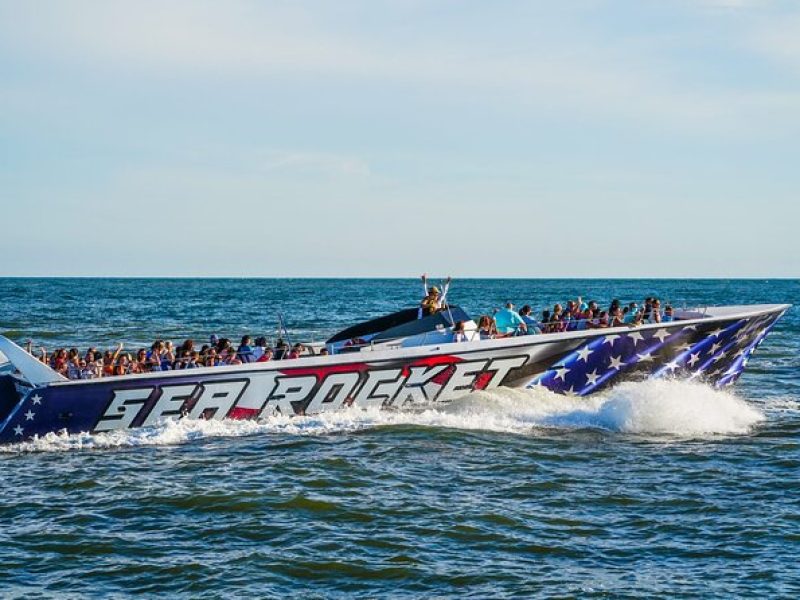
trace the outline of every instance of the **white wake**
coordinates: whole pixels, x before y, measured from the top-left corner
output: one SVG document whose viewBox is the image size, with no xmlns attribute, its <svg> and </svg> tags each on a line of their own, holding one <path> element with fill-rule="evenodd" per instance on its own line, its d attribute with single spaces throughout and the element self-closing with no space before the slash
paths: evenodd
<svg viewBox="0 0 800 600">
<path fill-rule="evenodd" d="M 519 390 L 504 388 L 472 394 L 448 404 L 421 409 L 385 411 L 354 408 L 307 417 L 273 417 L 263 421 L 208 421 L 194 420 L 168 421 L 154 427 L 98 434 L 51 434 L 29 441 L 0 448 L 3 452 L 53 451 L 90 448 L 107 448 L 178 444 L 205 438 L 246 436 L 261 434 L 300 436 L 315 436 L 344 433 L 382 427 L 404 425 L 498 432 L 525 435 L 540 435 L 542 430 L 565 430 L 593 429 L 629 434 L 672 436 L 686 438 L 719 435 L 746 434 L 766 418 L 762 411 L 738 397 L 731 391 L 714 389 L 699 383 L 663 380 L 653 380 L 637 383 L 624 383 L 604 393 L 584 398 L 561 396 L 543 389 Z"/>
</svg>

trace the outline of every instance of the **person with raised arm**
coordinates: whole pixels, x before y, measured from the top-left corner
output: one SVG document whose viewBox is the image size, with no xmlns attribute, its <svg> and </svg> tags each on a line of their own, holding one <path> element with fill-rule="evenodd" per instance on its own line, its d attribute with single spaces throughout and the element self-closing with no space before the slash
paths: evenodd
<svg viewBox="0 0 800 600">
<path fill-rule="evenodd" d="M 452 278 L 448 277 L 445 281 L 441 292 L 438 287 L 434 286 L 428 287 L 428 283 L 427 274 L 423 274 L 421 277 L 423 284 L 424 296 L 420 303 L 420 306 L 418 318 L 422 318 L 436 313 L 444 308 L 444 299 L 446 298 Z"/>
</svg>

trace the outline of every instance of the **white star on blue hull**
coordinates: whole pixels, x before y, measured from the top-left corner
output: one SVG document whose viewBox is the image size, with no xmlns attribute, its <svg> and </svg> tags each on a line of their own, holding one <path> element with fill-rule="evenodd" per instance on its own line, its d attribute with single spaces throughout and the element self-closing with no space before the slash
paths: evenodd
<svg viewBox="0 0 800 600">
<path fill-rule="evenodd" d="M 670 334 L 668 330 L 664 329 L 660 329 L 654 333 L 652 337 L 655 338 L 659 339 L 659 341 L 663 343 L 666 338 L 670 336 Z"/>
<path fill-rule="evenodd" d="M 635 331 L 627 336 L 631 339 L 634 340 L 634 344 L 635 344 L 641 341 L 644 341 L 645 339 L 641 332 L 637 331 Z"/>
<path fill-rule="evenodd" d="M 612 369 L 619 370 L 624 365 L 624 361 L 623 361 L 621 356 L 616 357 L 612 356 L 610 360 L 609 368 Z"/>
</svg>

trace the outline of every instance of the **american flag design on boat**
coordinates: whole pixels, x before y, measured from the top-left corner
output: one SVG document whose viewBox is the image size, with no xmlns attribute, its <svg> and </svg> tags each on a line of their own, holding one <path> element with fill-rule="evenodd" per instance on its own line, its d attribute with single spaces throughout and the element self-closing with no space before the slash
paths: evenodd
<svg viewBox="0 0 800 600">
<path fill-rule="evenodd" d="M 541 386 L 558 393 L 581 396 L 593 393 L 617 380 L 672 377 L 698 379 L 719 387 L 732 384 L 740 377 L 750 358 L 778 320 L 781 314 L 768 314 L 758 317 L 705 326 L 694 324 L 676 328 L 659 327 L 644 331 L 640 330 L 602 335 L 590 340 L 568 353 L 531 380 L 527 387 Z"/>
</svg>

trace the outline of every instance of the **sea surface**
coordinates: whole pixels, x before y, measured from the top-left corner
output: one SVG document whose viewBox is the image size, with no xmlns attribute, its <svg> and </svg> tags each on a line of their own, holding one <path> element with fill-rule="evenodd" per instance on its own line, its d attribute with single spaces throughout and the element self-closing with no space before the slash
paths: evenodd
<svg viewBox="0 0 800 600">
<path fill-rule="evenodd" d="M 496 390 L 441 405 L 400 412 L 352 410 L 315 417 L 279 418 L 259 423 L 183 421 L 127 433 L 49 437 L 0 449 L 0 597 L 123 597 L 139 594 L 186 598 L 319 598 L 426 597 L 515 598 L 800 597 L 800 310 L 792 308 L 763 344 L 736 387 L 723 391 L 676 380 L 625 384 L 587 399 L 566 398 L 543 391 Z M 204 342 L 211 333 L 236 338 L 245 333 L 275 337 L 278 312 L 282 314 L 292 340 L 321 340 L 347 325 L 415 303 L 422 289 L 419 280 L 89 279 L 0 279 L 0 332 L 22 343 L 32 338 L 36 346 L 111 346 L 120 341 L 133 350 L 159 338 Z M 578 295 L 604 303 L 655 295 L 677 306 L 798 302 L 798 280 L 513 280 L 456 280 L 448 298 L 477 317 L 508 300 L 540 309 Z"/>
</svg>

